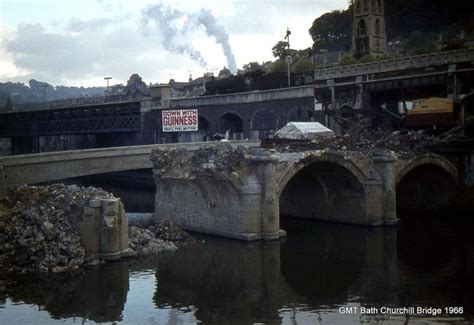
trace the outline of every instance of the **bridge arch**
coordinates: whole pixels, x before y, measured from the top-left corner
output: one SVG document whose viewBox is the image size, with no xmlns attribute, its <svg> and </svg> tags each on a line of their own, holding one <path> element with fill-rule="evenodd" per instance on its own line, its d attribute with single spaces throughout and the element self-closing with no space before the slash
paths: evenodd
<svg viewBox="0 0 474 325">
<path fill-rule="evenodd" d="M 272 133 L 278 129 L 279 120 L 276 114 L 272 110 L 264 108 L 260 108 L 262 109 L 258 109 L 252 114 L 250 122 L 250 131 L 252 135 L 256 138 L 262 138 L 270 136 Z"/>
<path fill-rule="evenodd" d="M 200 114 L 198 116 L 198 127 L 200 131 L 209 131 L 210 127 L 209 119 L 204 116 Z"/>
<path fill-rule="evenodd" d="M 296 106 L 298 107 L 293 107 L 287 114 L 287 122 L 304 122 L 311 121 L 314 116 L 314 111 L 310 108 L 306 106 Z"/>
<path fill-rule="evenodd" d="M 218 120 L 218 132 L 224 134 L 228 129 L 230 133 L 231 139 L 241 139 L 243 136 L 243 118 L 237 113 L 229 111 L 221 115 Z"/>
<path fill-rule="evenodd" d="M 449 207 L 455 195 L 456 189 L 458 182 L 458 172 L 456 167 L 446 159 L 439 156 L 426 155 L 415 158 L 400 168 L 396 175 L 396 184 L 397 210 L 402 211 L 436 211 L 443 208 Z"/>
<path fill-rule="evenodd" d="M 308 156 L 301 159 L 287 169 L 277 182 L 279 197 L 280 214 L 296 217 L 332 221 L 348 223 L 353 223 L 365 219 L 366 212 L 365 205 L 366 198 L 365 193 L 365 181 L 367 177 L 357 165 L 339 155 L 326 153 L 320 156 Z"/>
</svg>

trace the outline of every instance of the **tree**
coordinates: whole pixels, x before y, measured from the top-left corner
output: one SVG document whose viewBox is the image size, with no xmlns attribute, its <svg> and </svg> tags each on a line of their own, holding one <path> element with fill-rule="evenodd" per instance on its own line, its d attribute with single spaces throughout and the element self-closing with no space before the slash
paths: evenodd
<svg viewBox="0 0 474 325">
<path fill-rule="evenodd" d="M 262 66 L 257 62 L 252 62 L 245 64 L 242 68 L 242 72 L 243 74 L 248 73 L 255 72 L 259 70 L 263 70 Z"/>
<path fill-rule="evenodd" d="M 298 74 L 300 74 L 310 72 L 313 70 L 313 64 L 311 60 L 307 58 L 303 58 L 305 59 L 301 59 L 296 62 L 293 67 L 293 71 Z"/>
<path fill-rule="evenodd" d="M 431 52 L 435 48 L 434 41 L 431 36 L 426 34 L 422 31 L 417 30 L 412 32 L 406 42 L 406 47 L 408 51 L 413 54 L 419 54 Z"/>
<path fill-rule="evenodd" d="M 338 63 L 341 66 L 343 66 L 355 64 L 357 63 L 357 61 L 352 54 L 344 54 L 340 59 Z"/>
<path fill-rule="evenodd" d="M 282 59 L 276 61 L 271 65 L 270 72 L 286 72 L 287 70 L 287 63 Z"/>
<path fill-rule="evenodd" d="M 358 63 L 368 63 L 376 61 L 376 58 L 370 54 L 365 54 L 367 55 L 363 55 L 360 59 L 359 57 Z"/>
<path fill-rule="evenodd" d="M 272 52 L 274 57 L 280 60 L 284 59 L 288 53 L 288 42 L 283 41 L 279 41 L 274 47 L 273 45 Z"/>
<path fill-rule="evenodd" d="M 314 20 L 309 32 L 314 42 L 313 48 L 316 50 L 339 51 L 346 50 L 347 47 L 350 47 L 352 31 L 352 20 L 353 10 L 352 12 L 352 5 L 349 9 L 341 11 L 336 10 L 325 14 Z"/>
</svg>

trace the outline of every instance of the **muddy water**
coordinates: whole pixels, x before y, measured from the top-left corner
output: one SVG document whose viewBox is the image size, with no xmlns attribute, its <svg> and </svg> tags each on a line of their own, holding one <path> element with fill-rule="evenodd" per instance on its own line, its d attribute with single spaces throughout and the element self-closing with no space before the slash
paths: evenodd
<svg viewBox="0 0 474 325">
<path fill-rule="evenodd" d="M 0 324 L 26 324 L 120 322 L 126 324 L 250 324 L 255 323 L 278 324 L 336 324 L 376 322 L 395 324 L 415 323 L 422 321 L 445 323 L 474 320 L 474 222 L 448 217 L 434 219 L 410 217 L 397 229 L 371 228 L 284 219 L 283 226 L 288 232 L 288 238 L 280 242 L 248 243 L 211 237 L 202 237 L 204 243 L 180 248 L 174 253 L 152 258 L 114 263 L 77 274 L 45 277 L 2 277 L 0 288 Z M 416 312 L 403 313 L 402 307 L 414 307 Z M 427 308 L 419 314 L 417 307 Z M 436 314 L 436 308 L 441 308 L 441 314 Z"/>
</svg>

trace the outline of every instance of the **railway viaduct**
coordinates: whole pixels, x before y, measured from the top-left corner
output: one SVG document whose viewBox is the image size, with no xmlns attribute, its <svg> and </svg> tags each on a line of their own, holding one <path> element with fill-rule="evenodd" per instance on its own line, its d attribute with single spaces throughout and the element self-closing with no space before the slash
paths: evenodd
<svg viewBox="0 0 474 325">
<path fill-rule="evenodd" d="M 254 140 L 266 137 L 290 121 L 318 121 L 338 131 L 332 116 L 339 114 L 343 116 L 365 114 L 369 112 L 376 126 L 387 111 L 396 112 L 398 101 L 431 96 L 458 98 L 474 89 L 474 48 L 399 58 L 362 64 L 314 70 L 314 85 L 220 95 L 170 99 L 164 86 L 151 87 L 152 98 L 85 98 L 35 105 L 31 105 L 22 110 L 0 113 L 0 138 L 11 138 L 13 154 L 106 147 L 140 145 L 160 143 L 201 141 L 216 133 L 224 133 L 230 129 L 231 140 L 247 139 Z M 161 110 L 169 109 L 194 108 L 199 111 L 199 132 L 161 132 Z M 472 114 L 474 110 L 471 102 L 466 109 Z"/>
</svg>

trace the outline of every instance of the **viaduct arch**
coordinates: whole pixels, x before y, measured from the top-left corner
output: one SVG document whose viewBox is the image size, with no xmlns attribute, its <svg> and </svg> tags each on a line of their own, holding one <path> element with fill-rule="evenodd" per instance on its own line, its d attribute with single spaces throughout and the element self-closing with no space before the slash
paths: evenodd
<svg viewBox="0 0 474 325">
<path fill-rule="evenodd" d="M 403 166 L 399 166 L 396 176 L 396 185 L 397 207 L 397 211 L 415 211 L 426 212 L 435 211 L 450 206 L 455 196 L 459 177 L 457 169 L 448 159 L 439 156 L 426 155 L 419 156 L 407 162 Z"/>
<path fill-rule="evenodd" d="M 282 174 L 277 182 L 280 215 L 294 216 L 298 217 L 348 223 L 355 223 L 366 218 L 366 191 L 365 187 L 368 177 L 354 161 L 344 159 L 343 154 L 331 153 L 325 153 L 321 155 L 317 154 L 304 157 L 291 164 Z"/>
</svg>

